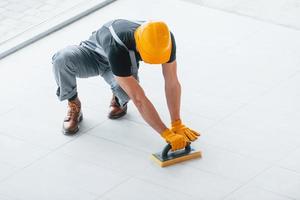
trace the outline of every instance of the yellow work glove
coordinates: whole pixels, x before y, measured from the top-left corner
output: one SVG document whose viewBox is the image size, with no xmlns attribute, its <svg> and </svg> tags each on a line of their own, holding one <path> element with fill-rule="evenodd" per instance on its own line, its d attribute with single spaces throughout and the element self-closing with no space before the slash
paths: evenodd
<svg viewBox="0 0 300 200">
<path fill-rule="evenodd" d="M 200 135 L 199 133 L 191 129 L 190 129 L 183 124 L 182 124 L 181 120 L 177 120 L 173 122 L 172 121 L 171 127 L 172 125 L 171 129 L 174 133 L 184 136 L 187 141 L 195 141 Z"/>
<path fill-rule="evenodd" d="M 185 138 L 181 135 L 176 134 L 169 129 L 164 130 L 161 134 L 161 135 L 166 141 L 168 143 L 172 146 L 172 149 L 173 151 L 185 148 L 187 142 Z"/>
</svg>

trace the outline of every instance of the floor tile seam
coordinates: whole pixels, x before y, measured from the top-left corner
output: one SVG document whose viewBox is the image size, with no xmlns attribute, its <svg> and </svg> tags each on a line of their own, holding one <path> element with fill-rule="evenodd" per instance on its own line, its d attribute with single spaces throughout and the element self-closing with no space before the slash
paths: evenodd
<svg viewBox="0 0 300 200">
<path fill-rule="evenodd" d="M 84 133 L 92 130 L 99 127 L 100 126 L 101 126 L 110 120 L 112 119 L 106 118 L 104 119 L 92 127 L 87 129 L 87 130 L 84 131 Z M 93 111 L 92 109 L 88 109 L 92 111 L 92 112 L 96 112 L 97 114 L 97 111 Z"/>
<path fill-rule="evenodd" d="M 144 119 L 141 117 L 143 116 L 138 116 L 139 118 L 143 120 L 143 121 L 141 121 L 133 119 L 127 118 L 123 120 L 126 120 L 133 123 L 137 125 L 141 125 L 145 127 L 151 128 L 151 126 L 146 123 L 148 122 L 144 121 Z M 135 113 L 131 113 L 130 115 L 132 116 L 136 116 Z M 160 116 L 161 118 L 161 115 Z"/>
<path fill-rule="evenodd" d="M 22 31 L 16 35 L 7 39 L 2 42 L 0 42 L 0 45 L 7 43 L 8 41 L 16 39 L 18 36 L 28 31 L 28 30 L 37 28 L 37 27 L 42 25 L 60 16 L 65 15 L 65 12 L 68 12 L 75 9 L 77 6 L 78 8 L 80 4 L 81 5 L 85 3 L 86 5 L 86 2 L 82 2 L 78 4 L 74 6 L 73 6 L 66 11 L 65 9 L 62 13 L 61 11 L 60 13 L 55 15 L 50 18 L 48 18 L 44 21 L 39 23 L 40 24 L 33 25 L 29 27 L 23 31 Z"/>
<path fill-rule="evenodd" d="M 233 179 L 229 177 L 221 175 L 217 173 L 206 170 L 201 169 L 196 167 L 190 166 L 188 166 L 188 168 L 192 168 L 198 171 L 203 171 L 201 172 L 207 173 L 212 175 L 221 177 L 223 179 L 227 180 L 242 183 L 246 181 L 236 180 L 238 179 Z M 118 143 L 112 140 L 93 135 L 88 135 L 91 136 L 98 138 L 96 139 L 100 139 L 100 138 L 112 143 L 116 144 L 120 146 L 123 146 L 131 150 L 136 150 L 143 151 L 145 153 L 150 153 L 145 151 L 144 151 L 140 149 L 133 148 L 130 146 Z M 91 162 L 95 165 L 99 166 L 99 164 L 96 162 Z M 73 156 L 67 153 L 62 153 L 64 154 L 73 157 Z M 244 158 L 246 158 L 249 156 L 245 156 L 243 155 Z M 104 167 L 106 166 L 100 165 L 102 167 Z M 117 169 L 116 172 L 119 172 Z M 242 155 L 236 154 L 240 156 Z M 90 162 L 89 160 L 88 162 Z"/>
<path fill-rule="evenodd" d="M 79 128 L 78 134 L 77 132 L 75 135 L 72 135 L 68 136 L 68 135 L 65 137 L 73 137 L 73 138 L 66 142 L 60 145 L 52 151 L 55 152 L 62 148 L 66 145 L 74 141 L 84 135 L 89 135 L 88 132 L 99 126 L 107 121 L 107 119 L 104 120 L 93 126 L 85 129 L 82 131 L 81 132 Z"/>
<path fill-rule="evenodd" d="M 276 165 L 280 166 L 279 163 L 281 161 L 282 161 L 291 154 L 300 149 L 300 147 L 297 145 L 295 145 L 294 148 L 292 148 L 278 159 L 278 161 L 277 159 L 275 163 L 274 161 L 274 165 Z M 295 144 L 293 143 L 289 144 L 291 145 Z"/>
<path fill-rule="evenodd" d="M 295 200 L 297 200 L 293 197 L 289 196 L 289 195 L 274 191 L 275 190 L 271 190 L 259 185 L 255 184 L 254 185 L 254 186 L 264 190 L 280 196 Z M 270 165 L 269 167 L 262 171 L 246 183 L 245 186 L 246 186 L 250 185 L 252 181 L 256 178 L 269 170 L 271 170 L 271 169 L 279 166 L 274 165 Z M 299 172 L 295 172 L 298 174 L 300 174 Z M 283 169 L 285 168 L 280 167 L 278 167 Z M 287 170 L 293 172 L 295 171 Z"/>
<path fill-rule="evenodd" d="M 290 168 L 279 165 L 276 165 L 275 163 L 274 167 L 280 168 L 280 169 L 288 171 L 292 173 L 294 173 L 298 175 L 299 175 L 300 178 L 300 172 L 295 170 L 291 169 Z"/>
<path fill-rule="evenodd" d="M 194 116 L 200 118 L 204 120 L 215 121 L 217 120 L 217 117 L 211 117 L 196 113 L 189 113 L 192 112 L 188 110 L 185 112 L 189 112 L 188 115 L 196 115 Z"/>
<path fill-rule="evenodd" d="M 185 109 L 187 113 L 188 112 L 190 114 L 194 115 L 194 114 L 198 116 L 199 117 L 204 118 L 202 119 L 208 120 L 215 121 L 215 118 L 208 117 L 200 114 L 192 113 L 191 112 L 191 111 L 184 108 L 182 108 L 184 106 L 181 106 L 181 111 L 182 110 Z M 139 124 L 143 124 L 142 125 L 150 127 L 148 124 L 142 123 L 146 121 L 140 122 L 141 121 L 126 118 L 125 120 L 131 121 Z M 158 106 L 155 106 L 154 104 L 154 106 L 158 113 L 160 117 L 163 116 L 161 111 L 160 113 L 159 110 Z M 169 119 L 169 123 L 171 123 L 171 119 L 169 117 L 168 121 Z M 134 104 L 130 105 L 133 106 L 135 108 L 136 108 Z M 142 119 L 143 119 L 142 116 L 138 116 Z M 138 112 L 137 112 L 138 114 L 140 113 Z M 135 113 L 134 111 L 133 113 Z M 169 116 L 169 113 L 168 114 Z"/>
<path fill-rule="evenodd" d="M 282 197 L 286 199 L 293 200 L 297 200 L 297 199 L 290 197 L 274 191 L 273 190 L 269 190 L 260 186 L 255 184 L 254 185 L 250 185 L 248 184 L 244 186 L 241 188 L 241 189 L 245 187 L 250 186 L 256 188 L 256 189 L 264 191 L 272 194 L 278 196 Z M 226 200 L 226 199 L 228 196 L 224 199 L 225 200 Z M 237 192 L 240 190 L 235 191 Z"/>
<path fill-rule="evenodd" d="M 137 125 L 143 125 L 145 127 L 151 128 L 150 125 L 144 124 L 144 123 L 133 120 L 128 119 L 124 119 L 120 118 L 122 119 L 112 120 L 113 121 L 117 121 L 119 122 L 124 121 L 128 121 L 133 123 Z M 100 126 L 106 122 L 112 119 L 104 119 L 106 120 L 101 123 L 96 125 L 92 128 L 87 131 L 89 131 L 99 127 Z M 93 135 L 95 136 L 97 135 L 91 134 L 89 135 Z"/>
<path fill-rule="evenodd" d="M 252 156 L 252 155 L 241 153 L 228 148 L 224 147 L 214 144 L 210 143 L 211 142 L 206 142 L 207 145 L 211 147 L 208 148 L 214 148 L 220 151 L 225 151 L 229 153 L 236 155 L 234 156 L 239 156 L 240 158 L 247 159 L 251 159 L 257 162 L 262 163 L 269 164 L 273 164 L 275 163 L 271 161 L 267 161 L 267 160 Z"/>
<path fill-rule="evenodd" d="M 5 181 L 19 173 L 32 165 L 46 157 L 52 153 L 52 150 L 48 149 L 44 147 L 42 147 L 42 148 L 36 145 L 35 146 L 41 149 L 46 151 L 45 153 L 29 163 L 21 167 L 16 166 L 12 165 L 9 164 L 10 163 L 6 163 L 8 164 L 11 166 L 15 167 L 14 173 L 11 174 L 1 179 L 0 182 L 5 182 Z M 16 138 L 18 140 L 24 142 L 23 140 Z"/>
<path fill-rule="evenodd" d="M 286 79 L 279 82 L 278 82 L 272 86 L 266 89 L 256 96 L 255 96 L 252 98 L 253 100 L 249 100 L 248 101 L 241 104 L 237 107 L 236 111 L 231 112 L 233 113 L 239 110 L 239 107 L 243 107 L 248 105 L 250 103 L 255 99 L 258 97 L 263 96 L 269 93 L 273 89 L 280 86 L 283 83 L 287 81 L 292 78 L 300 72 L 298 69 L 297 71 L 293 73 Z M 149 125 L 143 123 L 136 120 L 128 119 L 124 119 L 133 122 L 137 124 L 140 124 L 145 126 L 150 127 Z M 227 118 L 226 116 L 220 119 L 221 120 Z M 210 118 L 209 119 L 217 122 L 218 120 L 214 120 Z M 204 116 L 202 116 L 206 119 L 208 119 Z M 231 113 L 227 114 L 230 115 L 231 115 Z M 209 126 L 207 129 L 210 128 Z M 255 33 L 254 31 L 253 33 Z M 195 115 L 197 115 L 196 113 Z"/>
<path fill-rule="evenodd" d="M 241 38 L 237 41 L 233 43 L 234 44 L 228 46 L 223 49 L 223 50 L 225 50 L 219 53 L 224 53 L 224 52 L 228 54 L 231 51 L 241 46 L 245 40 L 247 40 L 254 39 L 256 36 L 256 34 L 262 33 L 264 32 L 263 29 L 258 29 L 260 30 L 254 30 L 250 32 L 250 33 L 245 36 Z"/>
<path fill-rule="evenodd" d="M 5 165 L 12 168 L 12 172 L 10 172 L 2 177 L 1 179 L 0 177 L 0 185 L 2 181 L 3 183 L 8 177 L 12 175 L 16 172 L 17 172 L 18 168 L 18 167 L 5 162 L 2 162 L 1 160 L 1 164 Z"/>
<path fill-rule="evenodd" d="M 73 141 L 83 135 L 84 135 L 85 132 L 89 130 L 89 129 L 85 131 L 84 131 L 79 135 L 77 135 L 73 138 L 65 143 L 55 148 L 50 151 L 49 151 L 43 155 L 31 162 L 15 171 L 15 173 L 10 175 L 5 178 L 0 181 L 3 182 L 4 182 L 14 176 L 15 176 L 31 166 L 40 161 L 47 158 L 49 156 L 53 154 L 63 147 L 67 144 Z"/>
<path fill-rule="evenodd" d="M 13 107 L 5 111 L 0 113 L 0 119 L 4 116 L 16 109 L 20 104 L 19 104 L 17 105 L 16 105 Z"/>
<path fill-rule="evenodd" d="M 1 159 L 0 164 L 11 168 L 17 168 L 17 166 L 12 164 L 8 162 L 2 161 Z"/>
<path fill-rule="evenodd" d="M 98 108 L 102 111 L 106 111 L 107 110 L 109 106 L 105 106 L 105 109 L 102 105 L 104 104 L 101 104 L 101 101 L 104 99 L 99 99 L 98 103 L 88 104 L 90 105 L 84 104 L 82 103 L 82 107 L 85 108 L 92 110 L 96 109 L 94 108 L 96 107 L 100 107 Z M 103 85 L 103 89 L 102 86 L 99 87 L 107 92 L 108 93 L 103 95 L 105 95 L 109 94 L 110 90 L 111 89 L 107 89 L 106 86 Z M 82 102 L 83 102 L 82 100 L 85 99 L 85 96 L 80 96 L 79 94 L 79 100 L 80 98 Z M 92 89 L 99 89 L 95 86 L 97 85 L 92 86 L 95 87 Z M 127 105 L 131 104 L 130 103 L 129 101 Z M 110 101 L 109 99 L 106 100 Z M 80 83 L 78 84 L 80 85 Z M 80 88 L 80 86 L 78 87 Z M 82 89 L 78 89 L 80 90 Z"/>
<path fill-rule="evenodd" d="M 103 106 L 103 104 L 99 102 L 98 102 L 87 104 L 83 102 L 85 101 L 81 99 L 85 99 L 81 97 L 80 96 L 82 107 L 82 111 L 84 115 L 85 111 L 86 110 L 90 111 L 95 114 L 95 113 L 99 114 L 97 113 L 106 113 L 108 109 L 108 106 Z"/>
<path fill-rule="evenodd" d="M 152 153 L 147 151 L 146 151 L 143 149 L 130 146 L 125 144 L 119 143 L 117 141 L 109 139 L 103 136 L 99 136 L 94 134 L 88 134 L 91 136 L 96 137 L 100 139 L 104 139 L 105 140 L 119 145 L 122 146 L 129 148 L 133 150 L 136 150 L 141 151 L 145 153 Z M 143 125 L 144 127 L 151 128 L 151 129 L 153 128 L 149 125 L 145 124 L 141 122 L 136 121 L 128 119 L 122 119 L 122 120 L 131 122 L 138 125 Z M 155 132 L 154 129 L 153 132 Z"/>
<path fill-rule="evenodd" d="M 209 126 L 206 128 L 206 132 L 207 132 L 218 125 L 232 116 L 236 113 L 249 105 L 250 105 L 250 102 L 246 102 L 248 103 L 244 103 L 236 107 L 233 111 L 229 112 L 225 115 L 217 120 Z"/>
<path fill-rule="evenodd" d="M 10 135 L 5 132 L 4 132 L 0 130 L 0 135 L 2 135 L 18 141 L 34 146 L 34 148 L 38 147 L 37 148 L 49 151 L 53 150 L 53 148 L 51 148 L 41 145 L 37 143 L 32 142 L 21 137 L 16 136 L 14 135 Z"/>
<path fill-rule="evenodd" d="M 94 114 L 96 114 L 101 113 L 99 114 L 106 113 L 108 109 L 105 105 L 105 109 L 102 105 L 101 107 L 101 104 L 95 103 L 87 105 L 83 103 L 82 98 L 79 99 L 81 99 L 81 103 L 82 107 L 81 106 L 82 112 L 84 115 L 86 111 L 89 111 L 93 113 Z M 85 119 L 89 119 L 89 117 L 88 117 Z M 86 115 L 84 116 L 86 117 Z M 105 117 L 107 117 L 106 115 Z M 105 120 L 107 120 L 106 118 Z"/>
<path fill-rule="evenodd" d="M 47 153 L 43 155 L 31 162 L 22 167 L 21 167 L 14 172 L 16 173 L 9 175 L 11 176 L 8 176 L 0 181 L 2 182 L 2 183 L 6 181 L 12 177 L 15 176 L 23 171 L 33 165 L 41 160 L 42 160 L 48 156 L 53 152 L 50 151 L 48 152 Z"/>
<path fill-rule="evenodd" d="M 269 192 L 277 195 L 280 196 L 293 200 L 298 200 L 300 199 L 296 198 L 290 196 L 286 194 L 280 193 L 274 190 L 267 189 L 262 187 L 260 187 L 261 189 Z"/>
<path fill-rule="evenodd" d="M 245 102 L 236 108 L 231 112 L 226 115 L 218 120 L 214 123 L 205 129 L 208 131 L 210 129 L 215 127 L 219 124 L 224 121 L 228 118 L 230 117 L 244 108 L 252 104 L 254 101 L 259 99 L 272 92 L 273 92 L 274 89 L 279 87 L 286 82 L 287 82 L 291 79 L 296 76 L 300 73 L 300 70 L 296 70 L 298 71 L 294 72 L 291 74 L 285 79 L 278 82 L 272 86 L 267 89 L 266 89 L 250 99 L 246 102 Z"/>
<path fill-rule="evenodd" d="M 144 178 L 139 176 L 140 175 L 136 175 L 135 177 L 134 175 L 134 178 L 144 182 L 149 183 L 152 185 L 158 186 L 163 188 L 169 191 L 173 191 L 177 193 L 180 193 L 189 197 L 192 199 L 195 199 L 195 196 L 191 194 L 184 192 L 176 190 L 175 188 L 169 187 L 165 185 L 157 183 L 149 179 Z M 199 199 L 202 200 L 202 199 L 204 200 L 203 198 Z"/>
<path fill-rule="evenodd" d="M 109 189 L 108 189 L 102 193 L 103 194 L 97 196 L 95 199 L 96 200 L 101 200 L 103 197 L 104 199 L 106 195 L 113 191 L 118 189 L 118 188 L 124 184 L 126 184 L 126 182 L 129 182 L 132 178 L 133 180 L 133 177 L 129 177 L 127 178 L 114 186 L 113 186 Z"/>
<path fill-rule="evenodd" d="M 270 160 L 259 158 L 247 153 L 242 153 L 227 147 L 221 146 L 217 144 L 212 143 L 208 141 L 205 141 L 206 144 L 217 149 L 229 152 L 237 155 L 241 157 L 254 159 L 255 160 L 259 162 L 269 163 L 276 164 L 276 162 L 277 162 L 283 159 L 288 155 L 294 151 L 295 151 L 300 148 L 299 147 L 298 145 L 292 142 L 287 141 L 286 143 L 285 141 L 285 145 L 288 145 L 288 148 L 286 152 L 283 153 L 285 154 L 275 160 Z M 230 134 L 233 136 L 237 136 L 239 134 L 234 133 Z M 205 135 L 202 137 L 205 137 L 206 133 Z"/>
<path fill-rule="evenodd" d="M 104 195 L 105 194 L 109 192 L 114 190 L 116 186 L 117 187 L 118 187 L 123 184 L 127 182 L 131 179 L 133 178 L 128 176 L 126 176 L 128 177 L 118 183 L 112 186 L 108 189 L 100 194 L 98 193 L 92 192 L 88 190 L 78 186 L 76 186 L 76 188 L 89 194 L 94 196 L 95 197 L 94 200 L 96 200 L 100 197 L 102 198 Z M 99 166 L 98 164 L 97 166 Z"/>
<path fill-rule="evenodd" d="M 217 11 L 228 14 L 238 16 L 236 17 L 242 18 L 253 19 L 251 20 L 255 21 L 269 25 L 269 26 L 274 25 L 278 27 L 279 28 L 285 29 L 297 32 L 300 31 L 300 27 L 296 27 L 292 25 L 283 24 L 270 19 L 265 19 L 251 15 L 242 13 L 241 12 L 223 8 L 206 5 L 200 3 L 194 2 L 190 2 L 188 3 L 193 3 L 198 5 L 204 8 Z M 185 2 L 187 2 L 186 0 Z"/>
<path fill-rule="evenodd" d="M 200 171 L 205 173 L 210 174 L 217 177 L 221 177 L 222 179 L 238 183 L 240 184 L 241 182 L 241 184 L 245 182 L 246 181 L 242 181 L 237 179 L 230 178 L 229 176 L 225 176 L 216 172 L 211 171 L 203 169 L 197 168 L 199 167 L 191 166 L 187 166 L 187 168 L 191 168 L 195 170 Z"/>
<path fill-rule="evenodd" d="M 259 96 L 263 96 L 271 92 L 275 89 L 290 81 L 294 78 L 300 74 L 300 70 L 296 70 L 292 72 L 284 79 L 279 80 L 281 81 L 275 82 L 274 83 L 274 84 L 268 88 L 265 89 L 265 92 L 261 92 L 263 93 Z"/>
<path fill-rule="evenodd" d="M 188 168 L 193 168 L 195 170 L 199 171 L 219 177 L 225 180 L 226 180 L 238 183 L 238 184 L 242 184 L 246 181 L 244 181 L 234 178 L 232 178 L 228 176 L 221 174 L 217 172 L 210 171 L 205 169 L 203 169 L 193 166 L 188 166 Z"/>
<path fill-rule="evenodd" d="M 77 135 L 74 136 L 77 137 L 78 137 L 84 134 L 88 134 L 88 132 L 102 125 L 109 120 L 107 119 L 103 119 L 105 120 L 102 120 L 96 124 L 90 127 L 85 129 L 82 131 L 79 130 L 77 134 Z"/>
<path fill-rule="evenodd" d="M 77 157 L 72 154 L 64 152 L 60 152 L 60 154 L 70 158 L 75 159 L 81 162 L 87 163 L 91 165 L 105 169 L 113 172 L 123 176 L 126 177 L 130 177 L 133 175 L 131 174 L 130 173 L 121 171 L 114 168 L 111 168 L 96 161 L 93 161 L 89 159 L 82 158 Z"/>
<path fill-rule="evenodd" d="M 84 192 L 92 196 L 94 196 L 94 198 L 93 199 L 97 197 L 99 194 L 95 193 L 96 192 L 89 191 L 86 189 L 77 185 L 74 185 L 76 186 L 71 188 L 74 189 L 78 190 L 82 192 Z"/>
<path fill-rule="evenodd" d="M 183 106 L 181 106 L 181 113 L 183 113 L 182 110 L 186 110 L 184 112 L 188 115 L 193 115 L 197 117 L 201 118 L 205 120 L 214 121 L 214 122 L 218 120 L 218 117 L 211 117 L 206 115 L 195 113 L 190 110 L 190 108 L 187 108 Z M 197 97 L 200 97 L 201 94 L 196 94 Z M 220 97 L 214 96 L 215 98 L 219 98 Z"/>
<path fill-rule="evenodd" d="M 276 163 L 276 162 L 280 161 L 280 159 L 272 160 L 263 159 L 258 157 L 256 157 L 250 154 L 238 152 L 234 150 L 227 147 L 220 146 L 209 142 L 205 142 L 209 145 L 220 150 L 226 151 L 239 156 L 245 158 L 249 158 L 254 160 L 258 162 L 262 162 L 268 164 L 275 165 Z M 296 149 L 298 148 L 296 147 L 294 147 L 287 152 L 289 153 L 295 150 Z"/>
<path fill-rule="evenodd" d="M 241 184 L 243 184 L 247 182 L 248 180 L 249 179 L 253 177 L 248 178 L 246 181 L 246 179 L 244 180 L 239 179 L 235 178 L 231 178 L 230 176 L 223 175 L 217 172 L 215 172 L 203 169 L 198 168 L 194 166 L 189 166 L 189 167 L 194 169 L 197 170 L 201 171 L 206 172 L 215 176 L 221 177 L 222 179 L 234 182 Z M 266 167 L 261 170 L 264 170 L 266 168 L 268 167 Z M 258 171 L 257 173 L 259 173 Z"/>
<path fill-rule="evenodd" d="M 295 198 L 282 193 L 280 193 L 274 190 L 268 189 L 262 186 L 260 186 L 256 184 L 254 184 L 255 187 L 267 192 L 269 192 L 275 195 L 279 196 L 292 200 L 299 200 Z"/>
<path fill-rule="evenodd" d="M 225 196 L 222 200 L 224 200 L 228 197 L 233 194 L 237 191 L 244 187 L 246 187 L 250 183 L 256 178 L 261 175 L 265 172 L 273 167 L 274 166 L 270 165 L 269 166 L 259 172 L 255 175 L 248 179 L 248 181 L 247 181 L 242 184 L 237 188 L 233 191 Z"/>
<path fill-rule="evenodd" d="M 218 119 L 217 117 L 212 124 L 206 128 L 206 131 L 208 131 L 213 128 L 215 127 L 222 122 L 236 113 L 242 109 L 246 107 L 251 104 L 254 100 L 259 98 L 265 95 L 265 93 L 271 88 L 269 88 L 264 91 L 260 92 L 258 95 L 254 96 L 247 101 L 245 102 L 237 103 L 237 106 L 232 110 L 234 111 L 228 112 L 224 115 Z"/>
<path fill-rule="evenodd" d="M 87 190 L 81 187 L 77 186 L 75 186 L 76 189 L 86 193 L 95 197 L 96 197 L 100 194 L 97 194 L 93 192 Z M 17 197 L 12 197 L 17 200 L 18 199 L 19 200 L 19 198 Z M 6 196 L 8 195 L 4 193 L 3 193 L 2 194 Z M 1 180 L 0 183 L 1 185 Z M 74 190 L 74 187 L 73 188 Z"/>
<path fill-rule="evenodd" d="M 123 119 L 133 123 L 137 125 L 141 125 L 145 127 L 153 129 L 152 128 L 150 125 L 146 124 L 148 122 L 143 121 L 145 122 L 137 121 L 139 120 L 129 119 Z M 138 117 L 143 118 L 141 116 Z"/>
<path fill-rule="evenodd" d="M 150 154 L 152 153 L 144 150 L 145 149 L 133 147 L 130 145 L 125 144 L 117 142 L 117 141 L 110 139 L 109 139 L 105 137 L 92 134 L 89 134 L 89 136 L 94 137 L 98 139 L 101 139 L 111 143 L 115 144 L 119 146 L 125 147 L 127 149 L 140 152 Z"/>
</svg>

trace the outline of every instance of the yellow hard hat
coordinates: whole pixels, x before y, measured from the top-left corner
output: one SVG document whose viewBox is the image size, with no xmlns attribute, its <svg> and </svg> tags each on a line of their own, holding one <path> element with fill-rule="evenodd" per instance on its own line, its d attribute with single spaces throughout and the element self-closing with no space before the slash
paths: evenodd
<svg viewBox="0 0 300 200">
<path fill-rule="evenodd" d="M 137 28 L 134 34 L 136 45 L 139 52 L 144 62 L 152 64 L 162 64 L 168 62 L 170 58 L 172 46 L 170 32 L 167 25 L 161 21 L 150 21 L 143 24 Z"/>
</svg>

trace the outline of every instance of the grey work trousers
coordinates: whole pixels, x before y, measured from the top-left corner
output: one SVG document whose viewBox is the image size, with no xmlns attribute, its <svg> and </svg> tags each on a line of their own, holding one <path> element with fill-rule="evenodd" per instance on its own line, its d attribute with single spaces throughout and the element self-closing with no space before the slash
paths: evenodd
<svg viewBox="0 0 300 200">
<path fill-rule="evenodd" d="M 79 45 L 71 45 L 73 46 L 68 46 L 54 54 L 52 58 L 53 70 L 56 82 L 58 87 L 56 94 L 61 102 L 62 101 L 70 98 L 77 94 L 77 87 L 76 78 L 86 78 L 99 75 L 103 77 L 105 81 L 109 84 L 114 95 L 118 98 L 120 105 L 125 105 L 130 99 L 124 90 L 117 83 L 109 65 L 107 61 L 104 57 L 93 51 L 83 46 Z M 136 74 L 132 74 L 138 81 L 138 73 L 136 69 Z"/>
</svg>

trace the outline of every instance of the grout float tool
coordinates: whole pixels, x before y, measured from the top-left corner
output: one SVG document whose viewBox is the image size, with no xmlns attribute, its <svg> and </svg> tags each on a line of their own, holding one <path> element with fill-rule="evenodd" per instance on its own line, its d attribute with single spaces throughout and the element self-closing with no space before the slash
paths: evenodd
<svg viewBox="0 0 300 200">
<path fill-rule="evenodd" d="M 171 149 L 172 148 L 170 144 L 166 145 L 162 152 L 152 154 L 152 159 L 156 162 L 162 167 L 164 167 L 189 160 L 197 158 L 200 158 L 202 155 L 200 151 L 197 151 L 190 146 L 190 144 L 187 145 L 184 149 L 172 152 Z"/>
</svg>

